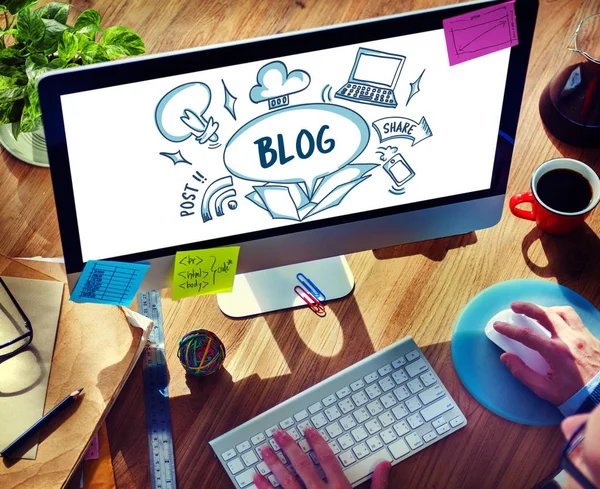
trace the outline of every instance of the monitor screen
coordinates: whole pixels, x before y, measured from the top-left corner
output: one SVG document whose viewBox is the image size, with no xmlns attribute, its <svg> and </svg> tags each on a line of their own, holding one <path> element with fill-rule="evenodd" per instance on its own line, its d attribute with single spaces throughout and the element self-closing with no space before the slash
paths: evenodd
<svg viewBox="0 0 600 489">
<path fill-rule="evenodd" d="M 404 59 L 384 56 L 378 56 L 361 52 L 357 56 L 354 72 L 349 82 L 368 83 L 372 83 L 378 85 L 394 88 L 394 82 L 399 71 L 401 70 Z"/>
<path fill-rule="evenodd" d="M 200 65 L 187 68 L 190 72 L 64 94 L 60 98 L 82 261 L 126 256 L 190 244 L 234 244 L 259 231 L 274 235 L 312 226 L 329 226 L 344 218 L 364 218 L 376 212 L 401 211 L 404 206 L 490 189 L 511 49 L 506 49 L 450 67 L 443 29 L 433 30 L 205 69 Z M 371 87 L 357 94 L 347 82 L 357 62 L 355 76 L 369 82 L 392 83 L 399 60 L 371 55 L 356 57 L 361 48 L 406 58 L 394 90 Z"/>
</svg>

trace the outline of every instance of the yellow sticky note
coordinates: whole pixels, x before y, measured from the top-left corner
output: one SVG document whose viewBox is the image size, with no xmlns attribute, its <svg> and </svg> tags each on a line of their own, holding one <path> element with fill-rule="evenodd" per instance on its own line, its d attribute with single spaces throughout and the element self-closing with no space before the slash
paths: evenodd
<svg viewBox="0 0 600 489">
<path fill-rule="evenodd" d="M 217 248 L 191 251 L 176 252 L 172 291 L 172 299 L 176 300 L 193 296 L 231 292 L 238 264 L 239 246 Z"/>
</svg>

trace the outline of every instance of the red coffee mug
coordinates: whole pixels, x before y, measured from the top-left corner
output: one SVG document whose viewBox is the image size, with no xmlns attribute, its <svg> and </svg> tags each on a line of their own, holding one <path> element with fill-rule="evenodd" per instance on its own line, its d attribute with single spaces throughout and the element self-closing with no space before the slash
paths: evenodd
<svg viewBox="0 0 600 489">
<path fill-rule="evenodd" d="M 566 158 L 557 158 L 545 162 L 534 171 L 531 181 L 531 191 L 517 194 L 510 198 L 509 206 L 513 215 L 520 218 L 533 221 L 543 230 L 551 234 L 564 234 L 572 231 L 583 224 L 587 217 L 600 201 L 600 179 L 593 169 L 578 160 Z M 540 199 L 537 190 L 537 185 L 541 176 L 554 169 L 566 169 L 578 172 L 588 180 L 592 189 L 592 198 L 589 205 L 581 211 L 572 213 L 562 212 L 551 208 Z M 523 203 L 531 203 L 531 210 L 520 209 L 518 206 Z"/>
</svg>

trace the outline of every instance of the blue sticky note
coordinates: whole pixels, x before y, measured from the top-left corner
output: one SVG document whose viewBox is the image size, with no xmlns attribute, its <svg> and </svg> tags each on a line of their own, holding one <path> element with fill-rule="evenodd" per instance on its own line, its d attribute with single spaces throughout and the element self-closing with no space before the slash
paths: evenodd
<svg viewBox="0 0 600 489">
<path fill-rule="evenodd" d="M 146 263 L 130 263 L 110 261 L 98 261 L 92 260 L 87 262 L 71 295 L 70 301 L 115 305 L 130 306 L 150 265 Z"/>
</svg>

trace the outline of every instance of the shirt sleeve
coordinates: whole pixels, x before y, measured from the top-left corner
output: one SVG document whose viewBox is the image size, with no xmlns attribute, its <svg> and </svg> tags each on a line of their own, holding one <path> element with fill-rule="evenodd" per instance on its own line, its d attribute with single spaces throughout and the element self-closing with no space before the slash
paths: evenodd
<svg viewBox="0 0 600 489">
<path fill-rule="evenodd" d="M 562 414 L 566 417 L 579 413 L 589 412 L 596 406 L 600 404 L 600 371 L 591 380 L 570 398 L 558 407 Z"/>
</svg>

